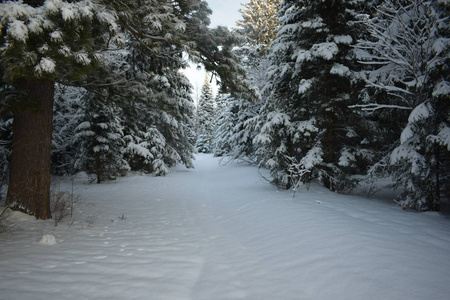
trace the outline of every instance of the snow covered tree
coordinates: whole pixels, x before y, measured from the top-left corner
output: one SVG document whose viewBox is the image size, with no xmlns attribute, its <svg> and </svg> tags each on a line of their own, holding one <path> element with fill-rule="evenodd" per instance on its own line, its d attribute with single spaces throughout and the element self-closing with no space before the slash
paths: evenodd
<svg viewBox="0 0 450 300">
<path fill-rule="evenodd" d="M 254 152 L 253 139 L 255 134 L 253 121 L 258 119 L 258 113 L 259 103 L 253 103 L 247 100 L 241 99 L 236 99 L 230 96 L 225 96 L 223 101 L 227 103 L 220 111 L 217 122 L 217 127 L 214 140 L 214 154 L 217 156 L 228 156 L 232 159 L 238 159 L 250 161 L 254 158 Z"/>
<path fill-rule="evenodd" d="M 13 134 L 13 144 L 10 167 L 10 173 L 7 203 L 13 208 L 33 215 L 39 219 L 50 219 L 50 162 L 54 84 L 56 80 L 79 80 L 99 62 L 99 50 L 109 42 L 114 40 L 119 29 L 115 22 L 115 15 L 99 2 L 86 0 L 81 1 L 33 0 L 23 1 L 3 1 L 0 5 L 1 54 L 0 59 L 3 70 L 2 75 L 5 82 L 14 88 L 8 96 L 8 104 L 14 115 Z"/>
<path fill-rule="evenodd" d="M 450 144 L 450 129 L 449 125 L 450 107 L 449 96 L 450 92 L 449 73 L 450 54 L 449 49 L 449 29 L 448 20 L 449 4 L 445 1 L 412 0 L 414 1 L 387 0 L 379 9 L 375 17 L 366 22 L 372 39 L 361 40 L 358 45 L 363 63 L 373 66 L 373 70 L 364 73 L 368 87 L 390 95 L 389 102 L 380 102 L 372 97 L 358 107 L 370 112 L 386 109 L 399 111 L 404 117 L 401 121 L 403 130 L 388 158 L 384 159 L 386 166 L 394 177 L 397 187 L 402 187 L 404 191 L 398 200 L 401 205 L 422 210 L 439 210 L 442 191 L 448 197 L 449 168 L 448 164 Z"/>
<path fill-rule="evenodd" d="M 233 110 L 233 106 L 234 98 L 229 96 L 219 95 L 216 99 L 216 103 L 219 103 L 219 107 L 217 117 L 216 125 L 216 129 L 213 142 L 214 155 L 219 157 L 223 156 L 228 155 L 232 152 L 233 148 L 231 141 L 231 135 L 233 134 L 233 130 L 235 122 L 235 116 L 236 112 Z"/>
<path fill-rule="evenodd" d="M 193 142 L 192 138 L 193 116 L 194 107 L 190 94 L 191 87 L 189 81 L 179 70 L 187 66 L 182 56 L 185 51 L 194 57 L 198 54 L 188 32 L 192 22 L 203 22 L 198 18 L 205 17 L 207 21 L 208 9 L 203 1 L 168 1 L 145 1 L 140 4 L 134 0 L 130 10 L 120 11 L 120 19 L 125 25 L 131 37 L 129 42 L 124 50 L 112 60 L 116 62 L 116 73 L 124 75 L 128 84 L 116 90 L 116 94 L 121 95 L 118 102 L 124 113 L 123 121 L 126 146 L 124 156 L 129 163 L 132 170 L 142 171 L 162 175 L 168 174 L 170 168 L 178 163 L 182 163 L 188 167 L 192 167 Z M 127 101 L 119 101 L 125 97 Z M 192 16 L 188 21 L 187 15 Z"/>
<path fill-rule="evenodd" d="M 193 139 L 192 129 L 193 125 L 194 106 L 190 96 L 190 83 L 181 73 L 177 72 L 169 76 L 158 76 L 152 75 L 147 87 L 148 95 L 137 94 L 131 105 L 122 108 L 125 112 L 123 121 L 125 137 L 127 144 L 124 155 L 132 170 L 148 172 L 157 175 L 164 175 L 168 173 L 170 168 L 179 163 L 183 163 L 186 167 L 192 167 Z"/>
<path fill-rule="evenodd" d="M 353 188 L 356 182 L 348 175 L 360 171 L 358 161 L 364 157 L 360 142 L 364 134 L 364 126 L 362 115 L 353 113 L 349 106 L 357 101 L 359 86 L 358 80 L 353 72 L 356 62 L 352 49 L 360 30 L 356 23 L 357 10 L 364 1 L 331 0 L 317 1 L 295 1 L 285 0 L 282 5 L 280 11 L 281 26 L 271 52 L 271 66 L 268 70 L 269 82 L 265 89 L 267 99 L 263 109 L 259 134 L 253 140 L 261 146 L 257 151 L 262 165 L 270 168 L 275 184 L 284 187 L 296 186 L 300 182 L 307 182 L 317 178 L 328 188 L 335 191 L 344 191 Z"/>
<path fill-rule="evenodd" d="M 87 92 L 83 98 L 83 104 L 84 116 L 80 119 L 81 123 L 75 128 L 76 136 L 76 141 L 79 145 L 75 164 L 75 168 L 80 171 L 84 171 L 88 174 L 95 174 L 97 183 L 107 180 L 115 179 L 115 176 L 120 175 L 124 172 L 128 171 L 129 167 L 122 154 L 125 143 L 123 140 L 123 135 L 121 123 L 119 117 L 121 111 L 106 103 L 106 99 L 99 99 L 98 95 Z"/>
<path fill-rule="evenodd" d="M 196 118 L 197 126 L 197 130 L 196 151 L 202 153 L 210 153 L 214 151 L 212 147 L 216 121 L 216 106 L 208 76 L 206 76 L 205 81 L 202 87 L 201 96 L 198 104 Z"/>
<path fill-rule="evenodd" d="M 259 119 L 259 113 L 262 103 L 262 96 L 260 90 L 266 85 L 266 72 L 269 65 L 266 48 L 270 46 L 275 37 L 277 28 L 279 25 L 277 13 L 279 8 L 280 1 L 252 1 L 245 5 L 246 9 L 241 11 L 243 20 L 236 23 L 241 27 L 238 32 L 247 38 L 239 46 L 234 48 L 233 52 L 239 59 L 242 66 L 246 73 L 251 85 L 258 95 L 256 100 L 243 97 L 225 97 L 227 104 L 219 114 L 218 127 L 215 139 L 215 155 L 227 155 L 234 159 L 243 159 L 253 162 L 255 151 L 253 140 L 257 132 L 255 129 Z"/>
<path fill-rule="evenodd" d="M 249 3 L 243 4 L 245 8 L 240 10 L 243 20 L 237 21 L 236 23 L 240 28 L 239 32 L 245 36 L 249 44 L 257 46 L 260 52 L 264 53 L 264 50 L 271 45 L 276 36 L 276 34 L 279 24 L 278 13 L 281 0 L 251 0 Z"/>
<path fill-rule="evenodd" d="M 83 107 L 83 99 L 88 92 L 82 88 L 65 86 L 57 83 L 55 91 L 53 123 L 52 154 L 52 173 L 58 175 L 73 175 L 75 172 L 75 164 L 77 149 L 78 145 L 75 138 L 76 128 L 82 121 L 85 116 L 85 110 Z"/>
</svg>

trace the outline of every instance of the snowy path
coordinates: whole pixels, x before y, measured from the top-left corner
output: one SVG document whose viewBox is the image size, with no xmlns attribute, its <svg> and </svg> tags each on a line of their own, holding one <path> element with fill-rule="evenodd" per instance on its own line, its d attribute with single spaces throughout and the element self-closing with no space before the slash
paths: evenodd
<svg viewBox="0 0 450 300">
<path fill-rule="evenodd" d="M 0 235 L 0 299 L 139 299 L 162 300 L 228 300 L 237 299 L 260 300 L 363 300 L 372 299 L 395 300 L 448 300 L 450 293 L 450 220 L 434 214 L 420 214 L 404 211 L 389 203 L 333 194 L 320 187 L 300 191 L 295 199 L 290 192 L 280 192 L 259 178 L 256 168 L 239 165 L 218 166 L 218 160 L 206 155 L 199 155 L 194 170 L 181 170 L 166 177 L 134 176 L 122 179 L 117 183 L 94 185 L 76 184 L 76 192 L 86 202 L 83 228 L 78 224 L 69 229 L 64 223 L 55 228 L 52 222 L 38 222 L 15 213 L 10 220 L 20 220 L 22 229 Z M 38 244 L 43 233 L 52 233 L 59 241 L 55 246 Z M 93 225 L 89 227 L 86 217 L 92 214 Z"/>
</svg>

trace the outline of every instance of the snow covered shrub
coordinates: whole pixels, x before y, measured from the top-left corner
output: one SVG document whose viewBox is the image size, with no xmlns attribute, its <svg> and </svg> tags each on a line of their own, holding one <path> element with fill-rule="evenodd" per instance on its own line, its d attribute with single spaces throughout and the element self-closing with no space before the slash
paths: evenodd
<svg viewBox="0 0 450 300">
<path fill-rule="evenodd" d="M 51 209 L 55 227 L 62 221 L 65 219 L 70 218 L 69 225 L 73 222 L 75 206 L 80 203 L 80 197 L 75 195 L 74 195 L 73 191 L 70 193 L 62 191 L 53 191 L 51 194 Z"/>
</svg>

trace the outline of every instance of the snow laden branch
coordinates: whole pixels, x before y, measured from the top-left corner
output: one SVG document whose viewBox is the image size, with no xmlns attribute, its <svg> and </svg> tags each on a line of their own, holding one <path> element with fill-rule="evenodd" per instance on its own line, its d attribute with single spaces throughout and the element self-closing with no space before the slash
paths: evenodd
<svg viewBox="0 0 450 300">
<path fill-rule="evenodd" d="M 99 50 L 99 45 L 106 41 L 122 44 L 123 40 L 117 21 L 117 15 L 99 2 L 86 0 L 71 2 L 52 0 L 46 0 L 42 5 L 34 7 L 21 1 L 4 1 L 0 6 L 0 28 L 4 34 L 1 46 L 1 62 L 4 69 L 4 80 L 11 83 L 18 78 L 29 76 L 44 79 L 60 79 L 64 77 L 71 77 L 67 73 L 75 76 L 90 68 L 103 59 L 102 55 Z M 95 30 L 90 24 L 98 24 Z M 103 33 L 97 36 L 96 30 Z"/>
<path fill-rule="evenodd" d="M 398 105 L 394 105 L 380 104 L 372 103 L 374 104 L 370 104 L 352 105 L 348 107 L 351 108 L 357 108 L 362 110 L 363 111 L 371 113 L 381 109 L 395 109 L 408 110 L 412 110 L 412 108 L 410 107 L 402 106 Z"/>
<path fill-rule="evenodd" d="M 358 57 L 361 63 L 379 67 L 375 70 L 363 72 L 362 77 L 369 87 L 384 90 L 393 95 L 399 97 L 403 94 L 415 95 L 420 96 L 430 79 L 430 75 L 442 58 L 443 53 L 448 45 L 448 39 L 439 36 L 439 29 L 448 18 L 439 16 L 430 1 L 419 0 L 404 2 L 397 0 L 392 0 L 387 2 L 377 10 L 377 16 L 366 23 L 372 39 L 368 40 L 359 40 L 356 46 Z M 412 108 L 417 104 L 417 97 L 401 98 L 407 101 Z"/>
</svg>

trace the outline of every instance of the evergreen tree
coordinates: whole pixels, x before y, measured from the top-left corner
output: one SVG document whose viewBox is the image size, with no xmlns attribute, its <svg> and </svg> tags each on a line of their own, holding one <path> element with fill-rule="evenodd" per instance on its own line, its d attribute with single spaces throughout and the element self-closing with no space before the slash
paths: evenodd
<svg viewBox="0 0 450 300">
<path fill-rule="evenodd" d="M 212 93 L 212 89 L 207 76 L 206 75 L 205 82 L 202 87 L 201 97 L 198 104 L 196 120 L 197 124 L 197 133 L 196 150 L 201 153 L 212 153 L 213 149 L 212 147 L 214 134 L 215 130 L 216 116 L 216 107 L 215 100 Z"/>
<path fill-rule="evenodd" d="M 253 162 L 254 152 L 253 139 L 255 134 L 254 127 L 255 129 L 254 122 L 259 119 L 258 113 L 259 103 L 253 103 L 247 100 L 240 99 L 236 99 L 230 96 L 225 96 L 222 101 L 227 104 L 220 111 L 217 122 L 217 128 L 214 139 L 214 154 L 217 156 L 228 156 L 232 159 L 239 159 Z"/>
<path fill-rule="evenodd" d="M 232 103 L 236 100 L 230 96 L 218 95 L 218 98 L 216 98 L 216 102 L 219 106 L 216 125 L 216 129 L 213 142 L 214 155 L 219 157 L 229 155 L 231 154 L 234 146 L 231 141 L 231 137 L 233 133 L 233 130 L 235 122 L 235 116 L 237 112 L 234 109 L 236 106 Z"/>
<path fill-rule="evenodd" d="M 271 45 L 276 36 L 276 33 L 279 26 L 278 13 L 281 0 L 252 0 L 248 3 L 244 4 L 245 9 L 240 10 L 243 20 L 237 21 L 237 25 L 242 28 L 238 31 L 247 38 L 247 42 L 252 45 L 256 45 L 261 52 Z"/>
<path fill-rule="evenodd" d="M 78 145 L 75 138 L 76 128 L 82 121 L 85 116 L 85 110 L 83 107 L 83 99 L 89 91 L 82 88 L 65 86 L 57 83 L 55 91 L 53 122 L 52 155 L 52 173 L 58 175 L 72 175 L 76 173 L 75 166 L 76 154 L 78 150 Z"/>
<path fill-rule="evenodd" d="M 396 181 L 396 186 L 402 187 L 404 191 L 398 199 L 401 205 L 423 210 L 439 210 L 442 191 L 448 198 L 448 188 L 447 184 L 449 176 L 449 126 L 450 104 L 449 99 L 450 85 L 448 81 L 450 56 L 449 47 L 449 27 L 446 19 L 450 7 L 445 2 L 416 0 L 412 1 L 388 0 L 378 10 L 377 16 L 367 22 L 372 38 L 360 41 L 358 47 L 362 50 L 360 54 L 365 63 L 374 66 L 373 70 L 365 72 L 365 77 L 368 87 L 391 95 L 388 102 L 381 102 L 372 97 L 369 102 L 358 106 L 363 109 L 371 112 L 381 110 L 397 110 L 393 113 L 401 116 L 400 125 L 403 130 L 400 136 L 396 136 L 395 143 L 391 143 L 393 149 L 380 165 L 385 165 Z"/>
<path fill-rule="evenodd" d="M 270 168 L 275 184 L 284 187 L 296 187 L 299 183 L 318 179 L 328 188 L 335 191 L 343 191 L 353 188 L 356 182 L 348 175 L 360 172 L 360 160 L 365 159 L 366 154 L 360 142 L 365 135 L 365 124 L 361 115 L 352 112 L 349 106 L 357 102 L 358 92 L 361 88 L 353 71 L 357 62 L 351 48 L 360 33 L 356 21 L 356 11 L 363 2 L 359 1 L 332 0 L 316 1 L 293 1 L 285 0 L 280 8 L 281 24 L 277 39 L 272 46 L 271 59 L 271 66 L 268 71 L 270 82 L 265 88 L 267 99 L 262 112 L 264 120 L 260 124 L 260 131 L 254 142 L 261 144 L 257 152 L 261 160 L 261 164 Z"/>
<path fill-rule="evenodd" d="M 266 73 L 269 61 L 265 49 L 271 45 L 275 36 L 277 28 L 279 24 L 277 15 L 280 1 L 252 1 L 245 5 L 246 9 L 241 11 L 244 20 L 236 22 L 241 28 L 237 31 L 246 37 L 242 44 L 237 47 L 233 50 L 234 54 L 238 57 L 242 66 L 246 73 L 251 85 L 258 95 L 257 100 L 243 97 L 231 97 L 227 96 L 223 98 L 227 104 L 220 112 L 218 122 L 218 128 L 215 139 L 215 155 L 221 156 L 227 155 L 234 159 L 243 159 L 253 161 L 255 153 L 255 148 L 253 144 L 253 140 L 256 134 L 256 125 L 259 120 L 259 113 L 262 103 L 262 96 L 260 91 L 264 86 L 266 82 Z"/>
<path fill-rule="evenodd" d="M 120 110 L 116 109 L 112 106 L 105 103 L 105 99 L 99 99 L 97 94 L 86 93 L 83 99 L 83 104 L 84 116 L 80 119 L 81 123 L 75 128 L 76 136 L 76 142 L 79 144 L 75 168 L 79 170 L 85 171 L 89 174 L 96 174 L 96 183 L 100 183 L 105 180 L 110 180 L 121 174 L 129 169 L 127 162 L 122 158 L 122 154 L 125 144 L 123 140 L 123 135 L 121 123 L 119 118 L 120 114 Z"/>
<path fill-rule="evenodd" d="M 105 47 L 107 43 L 114 40 L 118 31 L 114 14 L 99 2 L 86 0 L 69 2 L 50 0 L 30 1 L 3 1 L 0 5 L 0 29 L 2 34 L 0 40 L 2 51 L 0 56 L 3 80 L 12 87 L 11 92 L 7 95 L 8 105 L 14 116 L 13 133 L 13 144 L 10 167 L 10 173 L 7 203 L 13 208 L 33 215 L 40 219 L 50 219 L 50 163 L 54 85 L 55 81 L 80 80 L 99 62 L 99 49 Z"/>
</svg>

